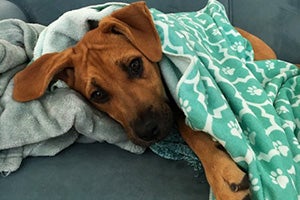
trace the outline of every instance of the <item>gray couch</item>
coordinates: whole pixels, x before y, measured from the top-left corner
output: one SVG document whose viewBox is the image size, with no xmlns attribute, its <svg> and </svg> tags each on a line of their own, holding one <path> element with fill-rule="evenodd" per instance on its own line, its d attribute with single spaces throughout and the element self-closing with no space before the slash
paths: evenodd
<svg viewBox="0 0 300 200">
<path fill-rule="evenodd" d="M 26 199 L 30 200 L 37 199 L 73 199 L 101 199 L 110 200 L 115 199 L 138 200 L 142 199 L 149 200 L 155 199 L 173 200 L 178 199 L 183 200 L 208 199 L 209 188 L 207 184 L 200 181 L 192 167 L 188 166 L 185 161 L 172 161 L 161 158 L 150 151 L 146 151 L 143 155 L 136 155 L 122 150 L 115 146 L 104 143 L 96 143 L 92 144 L 75 144 L 54 157 L 41 157 L 27 158 L 18 171 L 6 177 L 0 177 L 0 200 Z M 260 37 L 274 49 L 280 59 L 295 63 L 300 63 L 300 5 L 298 0 L 290 0 L 286 1 L 278 0 L 220 0 L 226 7 L 229 18 L 234 25 L 242 28 Z M 89 5 L 103 3 L 108 0 L 13 0 L 9 1 L 0 0 L 0 19 L 13 18 L 21 19 L 27 22 L 39 23 L 45 25 L 50 23 L 63 13 L 69 10 Z M 165 0 L 161 1 L 153 0 L 147 0 L 148 7 L 154 7 L 165 12 L 193 11 L 201 8 L 206 4 L 206 0 Z"/>
</svg>

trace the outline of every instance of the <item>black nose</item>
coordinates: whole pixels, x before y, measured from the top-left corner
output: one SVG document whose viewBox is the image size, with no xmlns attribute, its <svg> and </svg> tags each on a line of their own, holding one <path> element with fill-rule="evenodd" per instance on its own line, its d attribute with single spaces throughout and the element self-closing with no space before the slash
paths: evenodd
<svg viewBox="0 0 300 200">
<path fill-rule="evenodd" d="M 158 120 L 156 116 L 155 118 L 155 113 L 151 112 L 147 112 L 142 115 L 140 115 L 138 119 L 137 119 L 133 122 L 132 127 L 136 135 L 136 136 L 145 141 L 150 141 L 154 140 L 158 138 L 161 132 L 159 125 L 159 121 Z"/>
</svg>

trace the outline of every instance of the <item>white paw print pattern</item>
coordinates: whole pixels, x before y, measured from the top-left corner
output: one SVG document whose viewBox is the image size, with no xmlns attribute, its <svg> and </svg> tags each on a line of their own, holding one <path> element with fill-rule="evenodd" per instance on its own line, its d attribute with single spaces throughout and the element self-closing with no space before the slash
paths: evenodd
<svg viewBox="0 0 300 200">
<path fill-rule="evenodd" d="M 225 24 L 229 24 L 229 23 L 226 19 L 222 18 L 220 21 Z"/>
<path fill-rule="evenodd" d="M 278 112 L 276 113 L 281 114 L 288 113 L 289 112 L 287 108 L 285 106 L 281 106 L 275 110 Z"/>
<path fill-rule="evenodd" d="M 298 139 L 297 138 L 293 138 L 293 144 L 296 145 L 297 148 L 300 149 L 300 145 Z"/>
<path fill-rule="evenodd" d="M 288 170 L 287 171 L 288 173 L 292 175 L 296 175 L 296 171 L 294 166 L 290 166 L 292 167 Z"/>
<path fill-rule="evenodd" d="M 248 137 L 249 141 L 252 145 L 255 145 L 256 132 L 252 131 L 251 131 L 248 127 L 246 131 L 245 129 L 245 133 Z"/>
<path fill-rule="evenodd" d="M 269 71 L 275 68 L 274 65 L 274 63 L 269 60 L 265 62 L 266 66 Z"/>
<path fill-rule="evenodd" d="M 260 96 L 262 94 L 263 90 L 258 88 L 255 86 L 250 86 L 252 87 L 248 87 L 247 92 L 252 96 Z"/>
<path fill-rule="evenodd" d="M 189 106 L 189 101 L 188 100 L 184 100 L 181 98 L 180 97 L 179 101 L 182 109 L 186 116 L 187 116 L 187 115 L 192 109 L 190 105 Z"/>
<path fill-rule="evenodd" d="M 234 136 L 236 136 L 240 138 L 241 140 L 242 138 L 241 132 L 242 133 L 240 126 L 239 125 L 239 124 L 233 121 L 231 121 L 227 124 L 228 126 L 231 130 L 231 134 Z"/>
<path fill-rule="evenodd" d="M 273 144 L 274 148 L 282 155 L 286 157 L 288 155 L 289 149 L 288 147 L 283 145 L 282 142 L 277 140 L 278 141 L 274 141 Z"/>
<path fill-rule="evenodd" d="M 207 20 L 200 19 L 199 21 L 204 25 L 207 23 Z"/>
<path fill-rule="evenodd" d="M 226 67 L 222 69 L 223 73 L 227 75 L 233 75 L 235 71 L 235 69 L 234 68 Z"/>
<path fill-rule="evenodd" d="M 250 172 L 249 176 L 252 187 L 252 190 L 255 191 L 259 191 L 260 189 L 259 185 L 258 187 L 259 179 L 254 177 L 253 176 Z"/>
<path fill-rule="evenodd" d="M 215 28 L 217 29 L 214 29 L 212 33 L 214 36 L 221 35 L 221 31 L 220 33 L 219 29 Z"/>
<path fill-rule="evenodd" d="M 280 186 L 283 189 L 285 189 L 287 184 L 289 183 L 289 181 L 288 177 L 283 174 L 282 170 L 278 168 L 276 171 L 271 171 L 270 177 L 273 183 Z"/>
<path fill-rule="evenodd" d="M 245 48 L 242 44 L 241 42 L 235 42 L 231 47 L 233 50 L 238 52 L 241 53 Z"/>
</svg>

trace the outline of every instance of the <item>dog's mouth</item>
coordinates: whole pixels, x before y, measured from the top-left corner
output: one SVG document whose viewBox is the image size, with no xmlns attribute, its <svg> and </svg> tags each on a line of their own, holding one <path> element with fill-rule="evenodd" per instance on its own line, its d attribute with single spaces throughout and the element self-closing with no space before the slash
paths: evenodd
<svg viewBox="0 0 300 200">
<path fill-rule="evenodd" d="M 138 115 L 139 117 L 130 123 L 130 128 L 132 132 L 131 137 L 132 142 L 138 145 L 143 146 L 149 146 L 152 144 L 161 140 L 168 135 L 171 131 L 172 127 L 174 123 L 173 118 L 173 113 L 170 107 L 167 103 L 163 103 L 158 110 L 151 106 L 150 106 Z"/>
</svg>

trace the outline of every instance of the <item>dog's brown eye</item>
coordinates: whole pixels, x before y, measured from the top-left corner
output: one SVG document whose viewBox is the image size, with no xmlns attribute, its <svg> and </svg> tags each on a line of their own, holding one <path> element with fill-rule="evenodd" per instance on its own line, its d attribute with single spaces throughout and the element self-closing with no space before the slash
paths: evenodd
<svg viewBox="0 0 300 200">
<path fill-rule="evenodd" d="M 141 58 L 137 58 L 133 59 L 130 63 L 128 67 L 128 73 L 130 78 L 140 78 L 143 72 L 143 63 Z"/>
<path fill-rule="evenodd" d="M 108 93 L 104 90 L 100 88 L 99 88 L 91 94 L 90 99 L 92 101 L 96 103 L 104 103 L 108 101 L 109 99 L 110 98 Z"/>
</svg>

